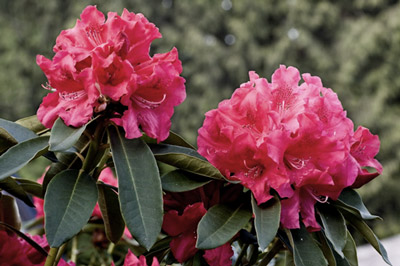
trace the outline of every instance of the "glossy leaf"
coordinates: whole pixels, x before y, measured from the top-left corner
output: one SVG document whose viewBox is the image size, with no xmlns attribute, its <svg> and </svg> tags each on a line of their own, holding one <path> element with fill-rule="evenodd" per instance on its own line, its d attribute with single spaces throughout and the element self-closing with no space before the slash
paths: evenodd
<svg viewBox="0 0 400 266">
<path fill-rule="evenodd" d="M 335 202 L 338 205 L 346 208 L 350 210 L 354 211 L 364 219 L 367 220 L 376 219 L 381 217 L 374 215 L 371 214 L 365 206 L 361 198 L 358 193 L 354 190 L 349 188 L 345 188 L 342 192 L 339 198 L 339 200 Z"/>
<path fill-rule="evenodd" d="M 7 132 L 4 128 L 0 128 L 0 153 L 2 153 L 12 146 L 16 145 L 18 142 L 12 135 Z"/>
<path fill-rule="evenodd" d="M 222 180 L 226 178 L 213 166 L 204 158 L 194 150 L 187 148 L 179 146 L 164 144 L 159 144 L 155 145 L 149 145 L 157 160 L 162 162 L 176 167 L 180 169 L 200 175 L 212 178 Z"/>
<path fill-rule="evenodd" d="M 45 131 L 49 130 L 37 119 L 37 115 L 33 115 L 28 117 L 22 118 L 14 122 L 16 123 L 38 134 L 38 133 L 42 133 Z"/>
<path fill-rule="evenodd" d="M 108 128 L 110 138 L 112 154 L 118 180 L 119 197 L 122 214 L 129 230 L 137 241 L 148 250 L 155 242 L 161 229 L 163 213 L 162 188 L 156 161 L 151 151 L 145 142 L 141 139 L 125 139 L 124 133 L 113 126 Z"/>
<path fill-rule="evenodd" d="M 320 215 L 324 230 L 325 235 L 333 246 L 336 252 L 343 258 L 344 255 L 342 251 L 346 244 L 346 240 L 347 230 L 346 223 L 342 214 L 334 207 L 330 205 L 326 204 L 320 204 L 318 210 Z"/>
<path fill-rule="evenodd" d="M 327 239 L 325 235 L 320 231 L 316 233 L 319 237 L 319 238 L 321 245 L 320 247 L 327 261 L 329 266 L 337 266 L 336 263 L 335 255 L 339 257 L 339 258 L 341 257 L 337 254 L 338 253 L 334 254 L 335 252 L 331 249 L 331 245 L 329 244 Z"/>
<path fill-rule="evenodd" d="M 167 139 L 163 141 L 163 143 L 168 144 L 180 146 L 195 150 L 195 147 L 193 146 L 189 143 L 182 137 L 176 133 L 172 131 L 170 131 L 170 133 Z"/>
<path fill-rule="evenodd" d="M 18 143 L 21 142 L 31 139 L 36 138 L 37 136 L 34 132 L 14 122 L 3 119 L 0 118 L 0 127 L 7 131 Z"/>
<path fill-rule="evenodd" d="M 289 236 L 292 243 L 293 249 L 293 253 L 294 261 L 296 266 L 321 266 L 328 265 L 326 260 L 321 250 L 315 242 L 314 240 L 303 224 L 301 223 L 301 229 L 294 229 L 290 230 L 290 234 Z"/>
<path fill-rule="evenodd" d="M 90 218 L 98 198 L 96 183 L 91 177 L 85 173 L 78 170 L 66 170 L 56 175 L 49 184 L 45 196 L 44 206 L 45 216 L 45 229 L 48 242 L 51 247 L 58 247 L 78 233 Z"/>
<path fill-rule="evenodd" d="M 25 192 L 37 197 L 42 198 L 44 197 L 42 187 L 42 185 L 34 181 L 30 181 L 32 180 L 18 178 L 17 181 L 23 189 Z"/>
<path fill-rule="evenodd" d="M 99 206 L 101 210 L 105 227 L 105 232 L 108 239 L 113 243 L 117 243 L 122 236 L 125 228 L 125 224 L 123 220 L 119 204 L 118 195 L 114 190 L 107 186 L 102 183 L 97 183 L 98 193 L 98 198 Z"/>
<path fill-rule="evenodd" d="M 272 199 L 267 202 L 266 206 L 262 207 L 258 206 L 256 201 L 253 196 L 251 201 L 253 212 L 255 216 L 255 220 L 254 221 L 258 244 L 261 249 L 265 250 L 273 239 L 274 239 L 279 228 L 280 220 L 281 207 L 279 199 L 275 198 Z"/>
<path fill-rule="evenodd" d="M 358 262 L 356 246 L 354 241 L 349 231 L 347 231 L 346 244 L 343 250 L 344 256 L 344 258 L 342 258 L 337 254 L 335 254 L 335 257 L 337 266 L 358 266 Z"/>
<path fill-rule="evenodd" d="M 362 219 L 356 216 L 351 213 L 344 213 L 346 219 L 356 230 L 360 232 L 363 236 L 375 249 L 382 257 L 385 262 L 389 265 L 392 265 L 388 258 L 388 256 L 386 250 L 372 230 Z"/>
<path fill-rule="evenodd" d="M 163 190 L 171 192 L 180 192 L 189 191 L 195 189 L 204 185 L 212 181 L 200 176 L 200 177 L 191 173 L 186 172 L 179 169 L 169 172 L 161 177 L 161 181 Z"/>
<path fill-rule="evenodd" d="M 79 128 L 75 128 L 66 126 L 61 118 L 58 118 L 55 122 L 51 130 L 51 134 L 49 143 L 50 147 L 49 150 L 54 152 L 61 151 L 65 151 L 71 148 L 79 139 L 86 127 L 86 125 Z"/>
<path fill-rule="evenodd" d="M 0 180 L 1 180 L 15 173 L 27 164 L 34 158 L 42 151 L 48 147 L 49 136 L 42 136 L 42 137 L 38 137 L 24 141 L 14 146 L 9 149 L 5 153 L 0 156 Z"/>
<path fill-rule="evenodd" d="M 31 199 L 26 193 L 22 186 L 13 178 L 9 177 L 2 180 L 0 180 L 0 189 L 2 189 L 6 191 L 10 194 L 21 200 L 26 204 L 29 206 L 34 207 L 34 205 Z"/>
<path fill-rule="evenodd" d="M 232 238 L 241 228 L 247 224 L 253 214 L 242 206 L 235 208 L 220 204 L 214 206 L 210 208 L 200 221 L 198 225 L 197 232 L 198 237 L 196 247 L 200 249 L 210 249 L 215 248 L 224 244 Z"/>
</svg>

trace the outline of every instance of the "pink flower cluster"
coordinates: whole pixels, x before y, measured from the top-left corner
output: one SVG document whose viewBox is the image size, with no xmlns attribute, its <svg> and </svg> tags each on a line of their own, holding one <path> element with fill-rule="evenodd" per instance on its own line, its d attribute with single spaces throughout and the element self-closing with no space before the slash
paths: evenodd
<svg viewBox="0 0 400 266">
<path fill-rule="evenodd" d="M 281 224 L 287 228 L 299 228 L 299 213 L 303 223 L 311 230 L 319 230 L 320 226 L 316 222 L 314 206 L 316 202 L 326 202 L 328 198 L 336 200 L 343 189 L 350 186 L 358 187 L 364 184 L 382 172 L 382 167 L 375 157 L 379 150 L 379 138 L 371 134 L 368 129 L 360 127 L 354 132 L 353 123 L 347 116 L 336 94 L 331 90 L 323 86 L 319 77 L 303 74 L 304 83 L 299 85 L 300 73 L 296 68 L 281 65 L 272 76 L 272 83 L 260 77 L 254 72 L 250 72 L 250 81 L 241 85 L 233 94 L 231 99 L 222 101 L 216 109 L 208 112 L 202 128 L 199 129 L 198 152 L 205 157 L 230 180 L 239 181 L 253 192 L 258 204 L 264 203 L 273 197 L 272 190 L 276 191 L 282 199 Z M 370 173 L 364 167 L 373 167 L 378 172 Z"/>
<path fill-rule="evenodd" d="M 46 88 L 52 91 L 44 99 L 37 112 L 38 118 L 46 127 L 50 128 L 58 117 L 62 118 L 66 125 L 70 126 L 79 127 L 88 122 L 95 114 L 109 109 L 114 122 L 124 127 L 127 138 L 136 138 L 142 135 L 140 128 L 151 137 L 161 141 L 167 138 L 171 124 L 170 120 L 174 112 L 173 108 L 181 103 L 186 97 L 184 80 L 180 75 L 182 68 L 176 48 L 166 53 L 150 56 L 149 51 L 151 43 L 154 39 L 162 37 L 158 29 L 141 14 L 135 14 L 124 9 L 121 16 L 109 11 L 106 22 L 104 15 L 93 6 L 88 6 L 83 11 L 74 28 L 62 31 L 58 37 L 54 48 L 55 56 L 50 60 L 41 55 L 37 55 L 37 63 L 48 78 L 49 83 Z"/>
<path fill-rule="evenodd" d="M 20 238 L 13 234 L 10 234 L 5 231 L 0 231 L 0 262 L 2 262 L 2 265 L 13 265 L 36 266 L 43 266 L 47 257 L 40 253 L 28 243 L 24 239 Z M 49 247 L 45 237 L 33 236 L 32 239 L 48 252 Z M 61 259 L 58 264 L 58 266 L 75 266 L 75 263 L 68 263 Z"/>
</svg>

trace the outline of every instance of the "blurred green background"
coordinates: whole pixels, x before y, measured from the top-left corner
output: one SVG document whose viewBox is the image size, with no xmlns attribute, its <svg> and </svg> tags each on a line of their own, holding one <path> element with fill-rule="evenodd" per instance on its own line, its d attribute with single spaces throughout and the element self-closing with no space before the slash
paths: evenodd
<svg viewBox="0 0 400 266">
<path fill-rule="evenodd" d="M 183 75 L 186 80 L 187 100 L 176 109 L 173 119 L 173 129 L 195 144 L 198 129 L 202 124 L 205 112 L 217 107 L 218 102 L 230 96 L 235 88 L 248 80 L 248 71 L 252 70 L 269 79 L 274 70 L 281 64 L 296 66 L 302 73 L 308 72 L 321 77 L 325 86 L 333 89 L 338 95 L 356 126 L 361 125 L 368 127 L 375 134 L 379 134 L 381 141 L 381 151 L 378 157 L 384 166 L 384 174 L 360 190 L 370 210 L 384 218 L 384 222 L 376 222 L 373 227 L 381 238 L 400 232 L 400 68 L 400 2 L 391 0 L 320 1 L 298 0 L 255 0 L 251 1 L 233 0 L 132 0 L 98 1 L 0 0 L 0 117 L 12 120 L 34 114 L 46 92 L 40 85 L 46 83 L 45 77 L 35 62 L 36 54 L 42 54 L 52 59 L 52 47 L 60 30 L 72 27 L 86 5 L 95 3 L 102 12 L 115 11 L 120 14 L 124 8 L 136 13 L 143 13 L 149 20 L 157 25 L 163 35 L 163 39 L 157 40 L 152 45 L 152 53 L 169 51 L 173 46 L 177 46 L 183 65 Z M 39 176 L 42 170 L 29 169 L 23 172 L 27 175 Z"/>
</svg>

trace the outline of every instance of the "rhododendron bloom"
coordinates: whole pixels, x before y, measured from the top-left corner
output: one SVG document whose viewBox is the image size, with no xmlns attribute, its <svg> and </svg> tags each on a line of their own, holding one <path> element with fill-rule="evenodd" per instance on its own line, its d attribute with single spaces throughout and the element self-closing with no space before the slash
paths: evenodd
<svg viewBox="0 0 400 266">
<path fill-rule="evenodd" d="M 127 266 L 147 266 L 147 264 L 145 256 L 141 255 L 138 259 L 129 249 L 128 252 L 125 258 L 124 264 L 122 265 Z M 153 257 L 153 260 L 151 266 L 158 266 L 160 265 L 156 257 Z M 115 265 L 113 261 L 111 265 L 113 266 Z"/>
<path fill-rule="evenodd" d="M 198 145 L 200 154 L 205 157 L 225 175 L 227 179 L 238 181 L 251 190 L 259 205 L 272 198 L 271 190 L 276 191 L 282 200 L 281 223 L 285 228 L 300 228 L 299 214 L 301 213 L 302 221 L 309 230 L 318 230 L 319 226 L 315 218 L 314 206 L 317 201 L 324 203 L 330 198 L 336 200 L 344 188 L 364 183 L 381 173 L 382 167 L 374 157 L 379 149 L 379 139 L 364 128 L 359 128 L 355 133 L 352 121 L 348 118 L 336 94 L 330 89 L 323 87 L 320 78 L 306 74 L 302 75 L 304 82 L 299 84 L 301 79 L 299 71 L 293 67 L 280 66 L 272 76 L 271 83 L 250 71 L 250 81 L 241 85 L 233 94 L 231 98 L 220 103 L 217 109 L 208 112 L 202 128 L 199 129 Z M 364 167 L 374 167 L 378 173 L 369 173 Z"/>
<path fill-rule="evenodd" d="M 44 265 L 46 260 L 46 256 L 45 256 L 34 248 L 27 242 L 23 239 L 18 237 L 14 234 L 10 234 L 5 231 L 0 231 L 0 262 L 5 263 L 8 265 L 40 266 Z M 31 237 L 34 241 L 47 251 L 50 249 L 45 236 L 41 237 L 36 235 Z M 75 263 L 68 263 L 61 259 L 58 264 L 60 266 L 75 266 Z"/>
<path fill-rule="evenodd" d="M 173 237 L 170 243 L 172 253 L 178 262 L 182 263 L 193 257 L 199 251 L 196 247 L 197 235 L 197 227 L 200 220 L 206 213 L 209 208 L 219 203 L 230 204 L 237 204 L 244 200 L 240 197 L 242 189 L 239 185 L 233 185 L 223 186 L 223 182 L 218 182 L 214 181 L 201 187 L 191 191 L 177 193 L 167 192 L 164 198 L 164 208 L 166 212 L 164 215 L 162 228 L 165 233 Z M 232 264 L 231 259 L 233 252 L 229 241 L 223 245 L 214 249 L 206 250 L 203 256 L 209 265 L 227 266 Z"/>
<path fill-rule="evenodd" d="M 37 55 L 37 62 L 47 77 L 49 84 L 45 87 L 52 91 L 44 99 L 37 112 L 39 120 L 49 129 L 58 117 L 62 118 L 66 125 L 70 126 L 79 127 L 86 123 L 96 114 L 108 110 L 107 114 L 112 118 L 115 123 L 124 127 L 127 138 L 136 138 L 142 135 L 140 128 L 151 137 L 161 141 L 168 137 L 174 107 L 180 104 L 186 97 L 184 80 L 180 75 L 182 69 L 177 50 L 174 48 L 169 52 L 162 54 L 148 55 L 152 40 L 162 37 L 158 29 L 141 14 L 135 14 L 124 9 L 121 16 L 109 11 L 107 21 L 104 15 L 93 6 L 88 6 L 83 11 L 74 28 L 62 31 L 58 37 L 54 48 L 55 56 L 50 60 L 41 55 Z"/>
</svg>

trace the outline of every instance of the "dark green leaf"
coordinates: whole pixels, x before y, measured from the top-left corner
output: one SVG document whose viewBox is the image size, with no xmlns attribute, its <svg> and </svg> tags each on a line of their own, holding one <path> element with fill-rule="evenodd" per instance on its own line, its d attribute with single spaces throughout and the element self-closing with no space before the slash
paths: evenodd
<svg viewBox="0 0 400 266">
<path fill-rule="evenodd" d="M 319 237 L 321 245 L 321 249 L 327 261 L 329 266 L 337 266 L 334 252 L 331 248 L 331 246 L 328 242 L 328 241 L 325 235 L 320 231 L 316 233 Z M 337 256 L 339 256 L 338 253 Z"/>
<path fill-rule="evenodd" d="M 189 191 L 195 189 L 204 185 L 212 181 L 206 178 L 194 174 L 183 171 L 179 169 L 169 172 L 161 177 L 161 181 L 163 190 L 173 192 L 180 192 Z"/>
<path fill-rule="evenodd" d="M 212 249 L 222 245 L 229 241 L 241 228 L 247 224 L 253 214 L 242 206 L 235 208 L 220 204 L 214 206 L 210 208 L 200 221 L 198 225 L 197 232 L 198 237 L 196 247 L 200 249 Z"/>
<path fill-rule="evenodd" d="M 5 178 L 15 173 L 27 164 L 34 158 L 38 155 L 38 153 L 46 149 L 48 146 L 49 136 L 41 136 L 43 137 L 38 137 L 24 141 L 12 147 L 6 152 L 0 156 L 0 180 Z"/>
<path fill-rule="evenodd" d="M 71 148 L 79 139 L 86 127 L 86 125 L 79 128 L 75 128 L 66 126 L 61 118 L 58 118 L 55 122 L 51 130 L 51 134 L 49 143 L 50 147 L 49 150 L 54 152 L 61 151 L 65 151 Z"/>
<path fill-rule="evenodd" d="M 29 206 L 34 207 L 34 205 L 31 199 L 26 193 L 22 186 L 17 182 L 16 182 L 14 178 L 10 177 L 0 180 L 0 189 L 2 189 L 6 191 L 10 194 L 16 197 L 24 202 Z"/>
<path fill-rule="evenodd" d="M 112 188 L 106 186 L 102 183 L 97 183 L 98 193 L 98 198 L 99 206 L 101 210 L 105 227 L 106 236 L 112 243 L 117 243 L 122 236 L 125 228 L 125 224 L 123 220 L 119 204 L 118 195 Z"/>
<path fill-rule="evenodd" d="M 16 145 L 18 142 L 15 138 L 4 129 L 2 128 L 0 128 L 0 153 L 2 153 L 12 146 Z"/>
<path fill-rule="evenodd" d="M 280 221 L 280 217 L 281 207 L 279 199 L 275 198 L 268 201 L 266 205 L 262 207 L 258 206 L 256 201 L 253 196 L 251 202 L 253 210 L 255 217 L 255 226 L 259 247 L 263 250 L 265 250 L 269 244 L 275 237 L 279 227 Z"/>
<path fill-rule="evenodd" d="M 33 115 L 33 116 L 26 117 L 18 120 L 14 123 L 16 123 L 38 134 L 38 133 L 42 133 L 45 131 L 49 130 L 37 119 L 37 115 Z"/>
<path fill-rule="evenodd" d="M 120 131 L 115 127 L 111 125 L 109 132 L 112 153 L 118 179 L 119 195 L 120 205 L 125 222 L 129 230 L 138 242 L 148 250 L 155 242 L 161 229 L 163 211 L 162 190 L 161 183 L 157 166 L 155 159 L 151 151 L 145 142 L 141 139 L 124 139 L 124 132 Z"/>
<path fill-rule="evenodd" d="M 34 132 L 14 122 L 6 120 L 0 118 L 0 127 L 6 130 L 18 143 L 21 142 L 31 139 L 36 138 L 37 136 Z"/>
<path fill-rule="evenodd" d="M 24 190 L 25 192 L 37 197 L 42 198 L 44 197 L 43 192 L 42 185 L 38 183 L 27 179 L 23 179 L 17 178 L 16 180 Z"/>
<path fill-rule="evenodd" d="M 342 214 L 344 214 L 346 219 L 356 230 L 360 232 L 363 236 L 375 249 L 382 257 L 385 262 L 390 265 L 392 265 L 388 258 L 386 250 L 372 230 L 362 219 L 355 215 L 349 212 L 346 212 Z"/>
<path fill-rule="evenodd" d="M 29 237 L 17 229 L 7 224 L 0 221 L 0 225 L 3 226 L 17 234 L 17 235 L 23 239 L 39 252 L 39 253 L 45 257 L 47 257 L 48 253 L 37 243 Z"/>
<path fill-rule="evenodd" d="M 58 247 L 78 233 L 87 222 L 91 215 L 97 201 L 97 191 L 96 182 L 87 174 L 78 170 L 66 170 L 56 175 L 49 184 L 45 196 L 44 208 L 45 214 L 45 229 L 48 242 L 51 247 Z"/>
<path fill-rule="evenodd" d="M 358 214 L 364 219 L 367 220 L 381 218 L 378 216 L 374 215 L 370 214 L 370 213 L 363 203 L 361 198 L 358 193 L 354 190 L 349 188 L 347 188 L 342 191 L 338 201 L 334 202 L 339 207 L 343 207 L 356 212 Z"/>
<path fill-rule="evenodd" d="M 358 266 L 358 262 L 356 246 L 354 241 L 349 231 L 347 231 L 346 244 L 343 250 L 344 255 L 344 259 L 340 257 L 339 254 L 335 253 L 335 257 L 337 266 Z"/>
<path fill-rule="evenodd" d="M 170 131 L 170 133 L 167 139 L 163 141 L 163 143 L 168 144 L 180 146 L 195 150 L 195 147 L 193 146 L 181 137 L 181 136 L 174 132 Z"/>
<path fill-rule="evenodd" d="M 213 166 L 194 150 L 187 148 L 179 146 L 164 144 L 159 144 L 155 145 L 149 145 L 157 160 L 162 162 L 176 167 L 183 170 L 196 174 L 221 180 L 226 178 Z"/>
<path fill-rule="evenodd" d="M 0 192 L 0 221 L 1 221 L 13 227 L 13 228 L 20 229 L 21 227 L 21 219 L 16 201 L 16 199 L 12 196 L 8 195 L 4 195 Z"/>
<path fill-rule="evenodd" d="M 301 223 L 301 229 L 294 229 L 290 230 L 290 234 L 289 236 L 291 239 L 293 250 L 294 261 L 296 266 L 319 266 L 328 265 L 326 260 L 321 250 L 315 242 L 310 233 L 306 230 L 305 226 Z"/>
<path fill-rule="evenodd" d="M 325 235 L 333 246 L 336 252 L 343 258 L 344 255 L 342 251 L 346 243 L 346 239 L 347 231 L 346 223 L 342 214 L 334 207 L 330 205 L 326 204 L 320 204 L 318 208 L 323 226 Z"/>
</svg>

